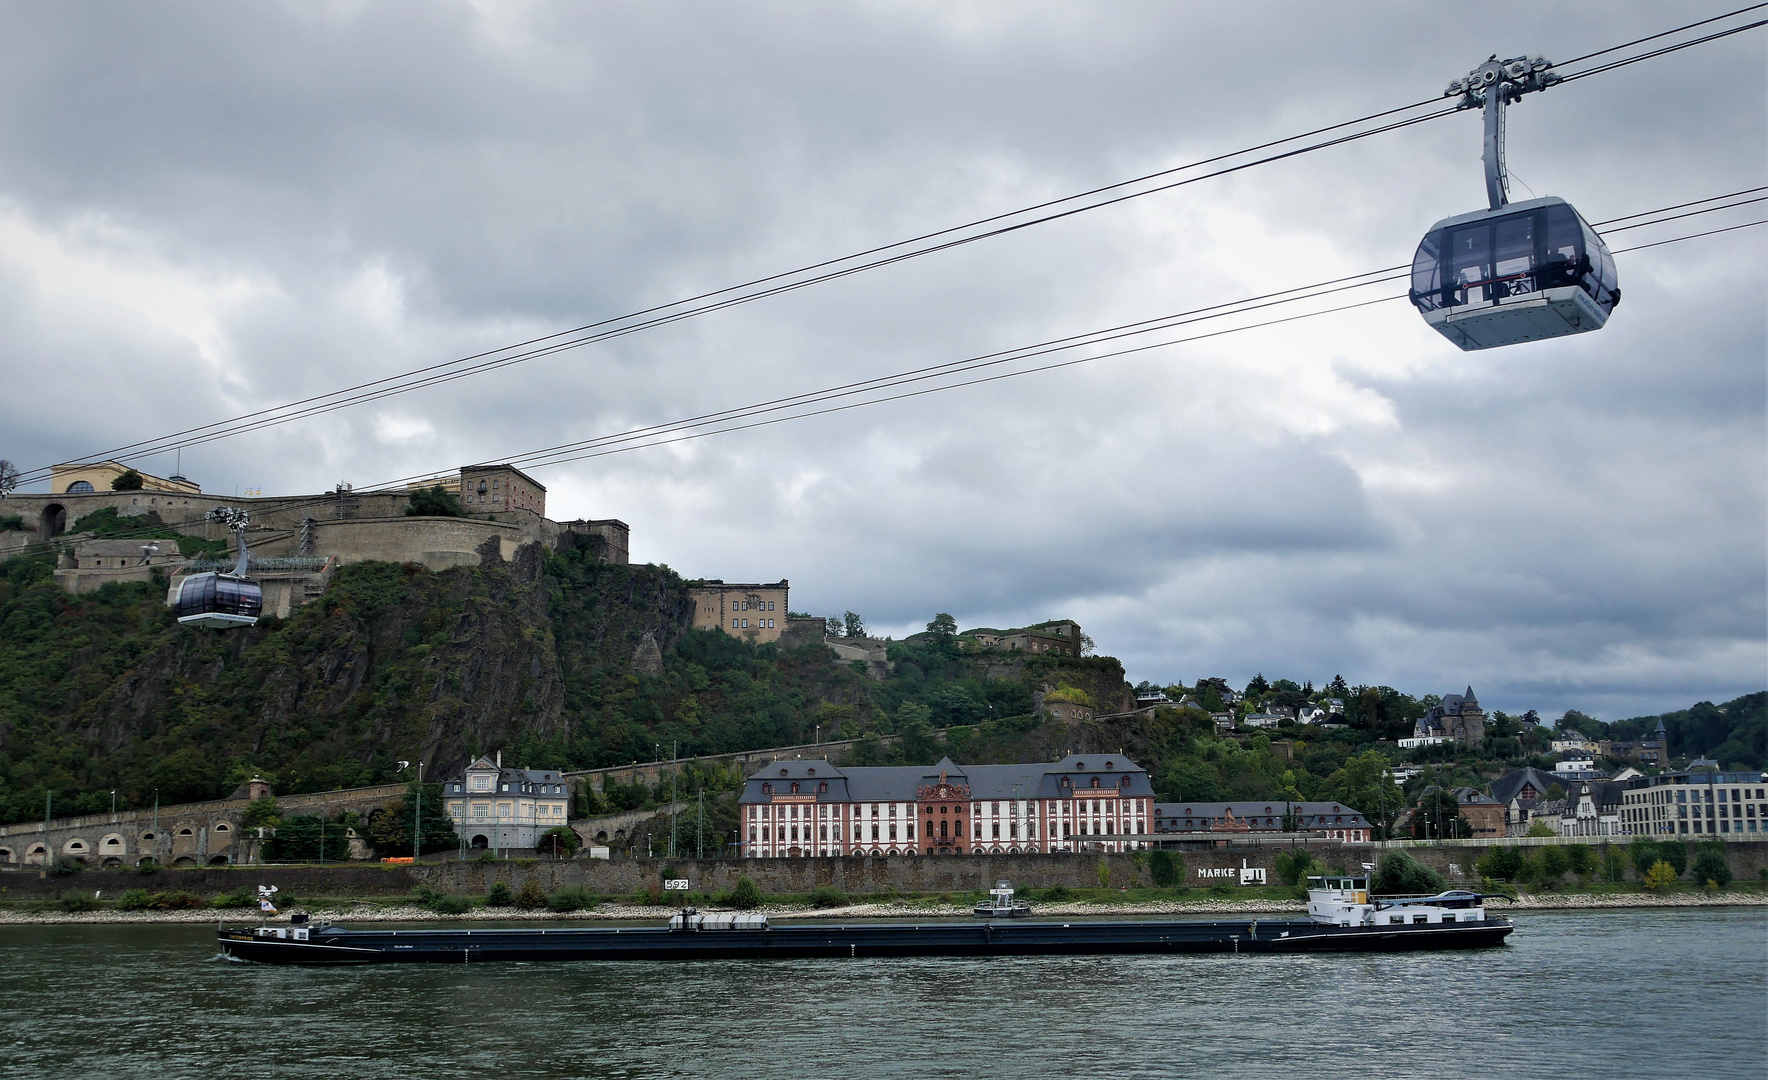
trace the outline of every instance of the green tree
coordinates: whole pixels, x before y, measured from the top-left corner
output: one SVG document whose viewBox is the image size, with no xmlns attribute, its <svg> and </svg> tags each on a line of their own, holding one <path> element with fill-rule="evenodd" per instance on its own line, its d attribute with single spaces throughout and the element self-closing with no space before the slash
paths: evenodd
<svg viewBox="0 0 1768 1080">
<path fill-rule="evenodd" d="M 250 802 L 241 814 L 241 824 L 247 827 L 275 826 L 281 818 L 275 798 L 271 796 L 266 796 Z"/>
<path fill-rule="evenodd" d="M 1643 882 L 1646 888 L 1656 891 L 1660 891 L 1673 885 L 1676 881 L 1678 876 L 1667 862 L 1659 861 L 1653 863 L 1643 877 Z"/>
<path fill-rule="evenodd" d="M 1304 848 L 1279 854 L 1274 862 L 1278 876 L 1286 886 L 1303 886 L 1307 877 L 1318 869 L 1323 869 Z"/>
<path fill-rule="evenodd" d="M 275 835 L 266 839 L 261 847 L 262 857 L 268 862 L 324 862 L 345 861 L 349 858 L 348 826 L 338 821 L 327 821 L 315 815 L 296 815 L 281 819 L 275 828 Z"/>
<path fill-rule="evenodd" d="M 1373 891 L 1385 894 L 1426 894 L 1440 892 L 1444 887 L 1444 880 L 1440 873 L 1401 850 L 1388 851 L 1381 857 L 1371 884 Z"/>
<path fill-rule="evenodd" d="M 955 638 L 957 631 L 957 624 L 953 616 L 948 613 L 936 613 L 934 618 L 926 624 L 925 630 L 936 640 L 943 643 Z"/>
<path fill-rule="evenodd" d="M 1564 876 L 1570 866 L 1570 859 L 1565 848 L 1559 845 L 1548 845 L 1537 849 L 1540 884 L 1551 888 L 1563 883 Z"/>
<path fill-rule="evenodd" d="M 1162 849 L 1157 849 L 1149 853 L 1149 870 L 1152 883 L 1157 887 L 1170 888 L 1182 885 L 1184 880 L 1185 864 L 1183 857 L 1172 852 Z"/>
<path fill-rule="evenodd" d="M 555 859 L 572 857 L 580 847 L 581 839 L 575 831 L 568 826 L 560 825 L 548 830 L 539 837 L 535 846 L 537 852 L 553 856 Z"/>
<path fill-rule="evenodd" d="M 1343 766 L 1327 777 L 1316 798 L 1337 801 L 1362 813 L 1374 828 L 1377 839 L 1390 839 L 1393 823 L 1405 808 L 1405 793 L 1393 779 L 1390 762 L 1381 752 L 1370 750 L 1347 760 Z"/>
<path fill-rule="evenodd" d="M 412 489 L 408 497 L 408 505 L 404 512 L 408 516 L 467 517 L 467 512 L 456 496 L 440 485 L 427 488 Z"/>
<path fill-rule="evenodd" d="M 1595 852 L 1588 845 L 1574 844 L 1565 846 L 1564 850 L 1567 856 L 1569 868 L 1572 872 L 1582 876 L 1586 876 L 1592 873 L 1596 866 Z"/>
<path fill-rule="evenodd" d="M 843 636 L 849 638 L 861 638 L 867 635 L 865 624 L 859 614 L 850 610 L 845 612 L 842 618 L 843 626 Z"/>
<path fill-rule="evenodd" d="M 1481 876 L 1496 881 L 1514 881 L 1523 869 L 1523 855 L 1516 847 L 1496 846 L 1489 849 L 1477 862 L 1476 869 Z"/>
<path fill-rule="evenodd" d="M 144 480 L 141 474 L 133 468 L 129 468 L 111 481 L 110 488 L 116 491 L 138 491 L 144 489 Z"/>
<path fill-rule="evenodd" d="M 1193 801 L 1217 801 L 1220 797 L 1220 780 L 1215 769 L 1197 758 L 1182 758 L 1175 761 L 1162 775 L 1159 782 L 1161 794 L 1166 801 L 1182 802 Z"/>
<path fill-rule="evenodd" d="M 412 855 L 413 820 L 418 785 L 411 784 L 404 798 L 386 804 L 380 812 L 371 816 L 367 839 L 380 857 L 399 857 Z M 425 784 L 422 789 L 422 836 L 420 853 L 425 854 L 456 849 L 460 843 L 452 821 L 443 807 L 441 785 Z"/>
<path fill-rule="evenodd" d="M 1692 878 L 1699 883 L 1713 883 L 1720 887 L 1728 885 L 1733 879 L 1722 841 L 1700 844 L 1692 866 Z"/>
<path fill-rule="evenodd" d="M 730 907 L 747 910 L 760 906 L 762 899 L 759 889 L 753 880 L 745 875 L 739 877 L 725 903 Z"/>
</svg>

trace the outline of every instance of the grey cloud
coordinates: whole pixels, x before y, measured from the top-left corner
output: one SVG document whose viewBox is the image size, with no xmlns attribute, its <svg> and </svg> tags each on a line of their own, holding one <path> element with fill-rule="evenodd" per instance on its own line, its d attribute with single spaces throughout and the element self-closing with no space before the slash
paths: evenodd
<svg viewBox="0 0 1768 1080">
<path fill-rule="evenodd" d="M 1694 17 L 1649 4 L 1518 8 L 1495 30 L 1485 9 L 1391 5 L 715 5 L 10 5 L 0 52 L 0 210 L 50 238 L 88 230 L 93 281 L 112 260 L 214 292 L 236 279 L 264 289 L 214 308 L 227 358 L 215 376 L 176 327 L 133 316 L 115 294 L 64 293 L 0 249 L 0 372 L 29 391 L 0 400 L 5 456 L 38 463 L 475 351 L 1427 96 L 1492 51 L 1569 56 Z M 864 611 L 877 626 L 913 630 L 939 609 L 994 625 L 1070 614 L 1142 678 L 1289 673 L 1443 691 L 1472 682 L 1497 707 L 1641 711 L 1760 688 L 1764 663 L 1764 376 L 1757 237 L 1624 256 L 1625 303 L 1604 334 L 1495 353 L 1456 355 L 1399 306 L 546 471 L 555 516 L 618 516 L 634 524 L 634 553 L 697 575 L 793 580 L 795 608 Z M 247 483 L 294 491 L 391 478 L 1403 261 L 1430 220 L 1481 205 L 1477 118 L 1464 115 L 385 403 L 188 452 L 185 468 L 219 493 Z M 1510 160 L 1531 187 L 1572 197 L 1593 220 L 1757 183 L 1765 123 L 1761 49 L 1747 37 L 1552 91 L 1516 108 Z M 44 407 L 77 394 L 90 412 Z"/>
</svg>

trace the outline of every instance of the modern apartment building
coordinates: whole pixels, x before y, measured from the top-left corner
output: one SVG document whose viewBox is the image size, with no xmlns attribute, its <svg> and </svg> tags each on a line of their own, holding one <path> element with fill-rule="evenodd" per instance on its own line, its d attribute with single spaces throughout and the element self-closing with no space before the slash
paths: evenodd
<svg viewBox="0 0 1768 1080">
<path fill-rule="evenodd" d="M 1761 839 L 1768 830 L 1768 776 L 1757 771 L 1735 772 L 1673 772 L 1628 779 L 1621 798 L 1621 831 L 1632 835 Z"/>
</svg>

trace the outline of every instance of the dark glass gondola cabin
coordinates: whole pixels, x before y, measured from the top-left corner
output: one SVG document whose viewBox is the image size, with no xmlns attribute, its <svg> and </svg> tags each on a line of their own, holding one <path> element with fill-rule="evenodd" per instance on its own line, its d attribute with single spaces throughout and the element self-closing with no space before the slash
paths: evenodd
<svg viewBox="0 0 1768 1080">
<path fill-rule="evenodd" d="M 1614 262 L 1604 243 L 1569 203 L 1552 196 L 1447 218 L 1436 223 L 1422 241 L 1413 260 L 1410 298 L 1429 324 L 1463 350 L 1483 349 L 1602 329 L 1620 298 Z"/>
<path fill-rule="evenodd" d="M 210 572 L 190 576 L 181 583 L 175 604 L 176 618 L 181 625 L 225 629 L 255 625 L 262 608 L 262 593 L 258 583 L 242 576 Z"/>
</svg>

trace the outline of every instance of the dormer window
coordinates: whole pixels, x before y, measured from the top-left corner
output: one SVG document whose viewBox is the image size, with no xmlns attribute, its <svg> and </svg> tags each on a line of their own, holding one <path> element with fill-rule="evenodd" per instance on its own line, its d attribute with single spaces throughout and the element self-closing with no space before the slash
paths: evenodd
<svg viewBox="0 0 1768 1080">
<path fill-rule="evenodd" d="M 1129 787 L 1131 782 L 1129 776 L 1125 775 L 1120 778 L 1120 787 Z"/>
<path fill-rule="evenodd" d="M 772 786 L 770 782 L 764 782 L 761 786 L 761 790 L 763 794 L 771 794 L 772 790 Z"/>
<path fill-rule="evenodd" d="M 819 783 L 818 790 L 818 794 L 828 793 L 828 784 L 825 780 Z"/>
<path fill-rule="evenodd" d="M 799 783 L 795 781 L 791 783 L 790 788 L 791 793 L 795 794 L 799 793 Z"/>
<path fill-rule="evenodd" d="M 1105 769 L 1110 770 L 1114 768 L 1114 762 L 1109 760 L 1106 762 Z"/>
<path fill-rule="evenodd" d="M 1096 788 L 1100 787 L 1100 779 L 1097 775 L 1091 778 L 1091 787 Z"/>
</svg>

